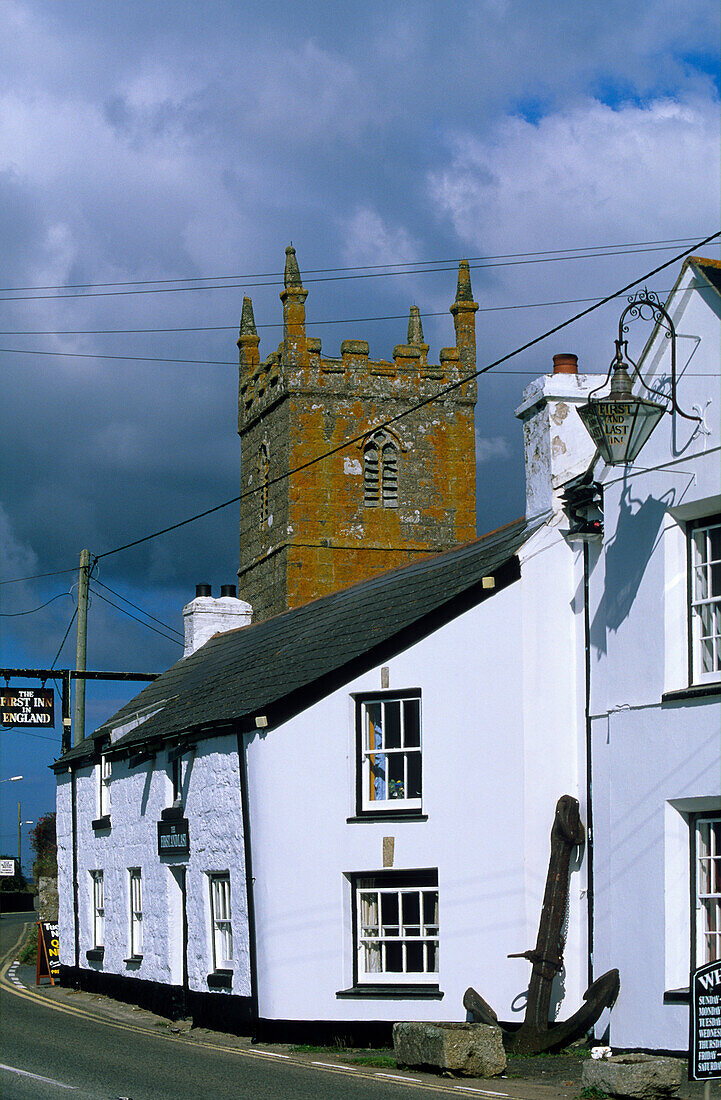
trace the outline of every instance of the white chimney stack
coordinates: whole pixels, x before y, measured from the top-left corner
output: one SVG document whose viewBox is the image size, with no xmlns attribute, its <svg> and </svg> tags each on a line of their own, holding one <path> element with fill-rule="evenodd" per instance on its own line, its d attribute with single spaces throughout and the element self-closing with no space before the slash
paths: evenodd
<svg viewBox="0 0 721 1100">
<path fill-rule="evenodd" d="M 570 354 L 553 355 L 554 374 L 539 377 L 524 390 L 522 404 L 514 412 L 523 423 L 526 479 L 526 519 L 561 509 L 560 499 L 563 484 L 587 470 L 595 451 L 595 446 L 577 414 L 576 407 L 586 403 L 589 393 L 600 385 L 603 379 L 597 375 L 578 375 L 577 356 Z"/>
<path fill-rule="evenodd" d="M 221 595 L 217 599 L 212 597 L 210 584 L 198 584 L 196 588 L 196 596 L 183 610 L 185 640 L 184 657 L 188 656 L 208 641 L 213 635 L 249 625 L 251 621 L 252 609 L 250 604 L 237 598 L 235 585 L 226 585 L 221 587 Z"/>
</svg>

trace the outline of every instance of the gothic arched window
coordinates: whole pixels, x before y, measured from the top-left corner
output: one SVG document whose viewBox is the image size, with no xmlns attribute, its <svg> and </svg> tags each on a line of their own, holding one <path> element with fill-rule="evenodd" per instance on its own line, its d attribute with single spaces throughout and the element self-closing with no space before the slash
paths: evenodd
<svg viewBox="0 0 721 1100">
<path fill-rule="evenodd" d="M 398 447 L 384 431 L 377 433 L 368 440 L 363 450 L 364 502 L 366 506 L 393 508 L 398 506 Z"/>
<path fill-rule="evenodd" d="M 260 506 L 259 523 L 261 527 L 267 523 L 268 517 L 268 497 L 269 463 L 267 446 L 264 442 L 259 449 L 258 458 L 258 465 Z"/>
<path fill-rule="evenodd" d="M 398 501 L 398 454 L 396 446 L 390 442 L 386 442 L 382 448 L 382 502 L 384 507 L 397 507 Z"/>
</svg>

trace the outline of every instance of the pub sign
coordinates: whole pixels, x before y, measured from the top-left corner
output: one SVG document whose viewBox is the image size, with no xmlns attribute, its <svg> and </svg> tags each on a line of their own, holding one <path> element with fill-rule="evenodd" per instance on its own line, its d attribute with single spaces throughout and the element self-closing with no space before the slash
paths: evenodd
<svg viewBox="0 0 721 1100">
<path fill-rule="evenodd" d="M 721 960 L 716 960 L 693 972 L 691 978 L 691 1033 L 689 1075 L 693 1080 L 708 1080 L 721 1077 Z"/>
<path fill-rule="evenodd" d="M 2 724 L 6 726 L 54 726 L 54 689 L 37 688 L 27 689 L 17 689 L 5 688 L 0 693 L 0 708 Z"/>
<path fill-rule="evenodd" d="M 174 855 L 189 856 L 189 824 L 187 819 L 182 818 L 174 821 L 158 821 L 158 855 Z"/>
</svg>

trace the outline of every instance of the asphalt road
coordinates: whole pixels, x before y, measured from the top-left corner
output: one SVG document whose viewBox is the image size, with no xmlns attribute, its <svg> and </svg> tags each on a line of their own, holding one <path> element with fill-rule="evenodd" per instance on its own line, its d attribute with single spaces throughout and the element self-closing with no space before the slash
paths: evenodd
<svg viewBox="0 0 721 1100">
<path fill-rule="evenodd" d="M 32 999 L 4 983 L 2 990 L 2 1035 L 0 1047 L 0 1091 L 4 1100 L 209 1100 L 281 1100 L 362 1100 L 397 1100 L 401 1097 L 436 1100 L 448 1089 L 377 1077 L 375 1073 L 300 1065 L 257 1052 L 210 1049 L 167 1035 L 146 1034 L 124 1023 L 95 1021 Z M 0 921 L 0 956 L 3 960 L 19 936 L 23 924 L 35 919 L 33 914 L 5 914 Z"/>
</svg>

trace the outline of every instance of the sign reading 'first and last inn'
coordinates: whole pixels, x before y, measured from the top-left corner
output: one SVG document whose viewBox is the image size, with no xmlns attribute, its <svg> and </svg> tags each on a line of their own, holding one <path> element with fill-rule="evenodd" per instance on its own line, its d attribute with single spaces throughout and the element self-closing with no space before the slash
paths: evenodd
<svg viewBox="0 0 721 1100">
<path fill-rule="evenodd" d="M 0 694 L 0 708 L 2 724 L 6 726 L 45 726 L 52 727 L 54 723 L 54 694 L 53 689 L 7 689 Z"/>
</svg>

